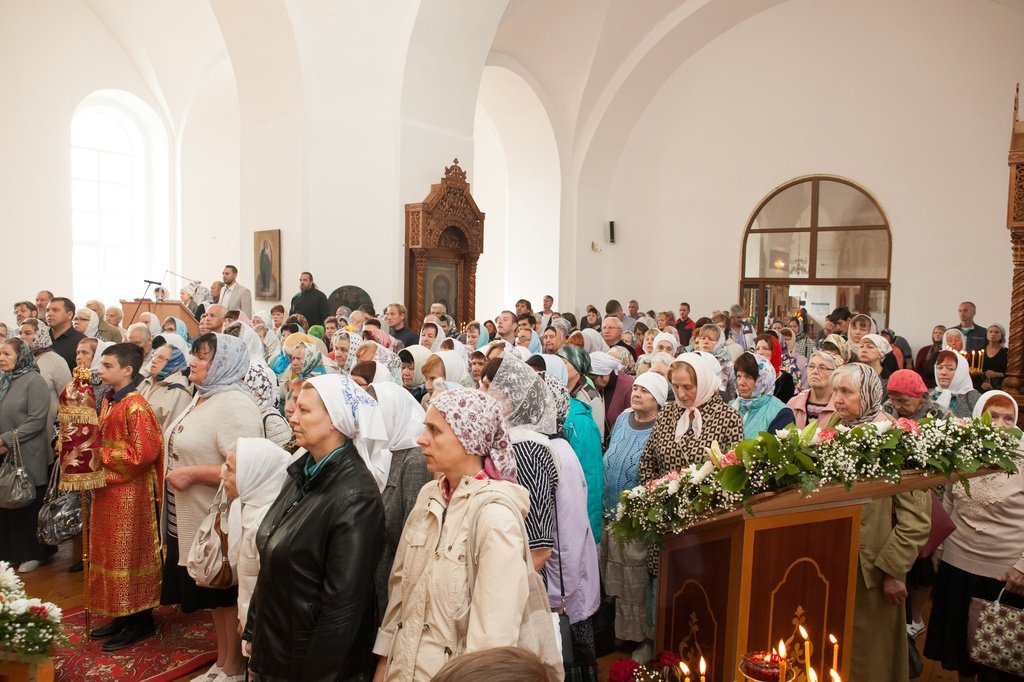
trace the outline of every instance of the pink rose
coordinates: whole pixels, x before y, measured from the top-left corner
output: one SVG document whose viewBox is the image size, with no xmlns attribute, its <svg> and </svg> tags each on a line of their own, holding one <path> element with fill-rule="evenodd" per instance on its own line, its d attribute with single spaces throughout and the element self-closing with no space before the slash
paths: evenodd
<svg viewBox="0 0 1024 682">
<path fill-rule="evenodd" d="M 896 419 L 895 423 L 896 427 L 904 431 L 906 431 L 916 436 L 920 434 L 920 426 L 915 420 L 908 418 L 901 417 L 901 418 Z"/>
<path fill-rule="evenodd" d="M 837 436 L 837 431 L 832 429 L 827 429 L 819 432 L 818 435 L 818 439 L 819 443 L 827 443 Z"/>
<path fill-rule="evenodd" d="M 721 466 L 724 467 L 736 465 L 740 463 L 735 451 L 730 451 L 724 455 L 721 460 Z"/>
</svg>

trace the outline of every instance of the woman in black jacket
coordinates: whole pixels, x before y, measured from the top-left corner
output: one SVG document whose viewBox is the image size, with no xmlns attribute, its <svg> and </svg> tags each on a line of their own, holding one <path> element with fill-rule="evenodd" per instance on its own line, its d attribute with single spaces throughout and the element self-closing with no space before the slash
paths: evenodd
<svg viewBox="0 0 1024 682">
<path fill-rule="evenodd" d="M 256 534 L 261 567 L 243 638 L 251 643 L 250 667 L 262 680 L 345 681 L 371 680 L 376 660 L 372 653 L 377 621 L 373 577 L 383 547 L 384 513 L 376 477 L 381 475 L 381 448 L 387 435 L 376 402 L 346 376 L 320 375 L 305 382 L 290 420 L 298 444 L 309 452 L 288 467 L 287 481 Z"/>
</svg>

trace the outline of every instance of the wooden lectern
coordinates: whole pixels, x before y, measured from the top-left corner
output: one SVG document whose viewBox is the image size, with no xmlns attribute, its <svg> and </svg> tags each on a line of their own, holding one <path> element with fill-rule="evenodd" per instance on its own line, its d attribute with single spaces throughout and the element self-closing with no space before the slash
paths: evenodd
<svg viewBox="0 0 1024 682">
<path fill-rule="evenodd" d="M 194 338 L 199 335 L 199 324 L 185 305 L 179 301 L 173 301 L 155 302 L 151 299 L 135 300 L 122 299 L 120 303 L 124 316 L 123 326 L 126 328 L 135 322 L 145 312 L 152 312 L 162 321 L 171 316 L 181 319 L 186 325 L 190 336 Z"/>
<path fill-rule="evenodd" d="M 840 642 L 839 673 L 849 679 L 858 557 L 861 506 L 870 500 L 950 482 L 941 476 L 906 473 L 900 485 L 875 482 L 857 484 L 848 492 L 841 486 L 829 486 L 805 499 L 795 490 L 758 495 L 749 502 L 753 515 L 741 509 L 699 524 L 681 534 L 664 537 L 659 564 L 656 651 L 669 650 L 678 654 L 694 671 L 702 655 L 708 664 L 707 681 L 712 682 L 742 679 L 737 669 L 746 652 L 771 650 L 784 638 L 799 681 L 804 679 L 804 641 L 797 628 L 803 625 L 812 643 L 811 664 L 821 680 L 827 680 L 834 652 L 827 636 L 834 634 Z"/>
</svg>

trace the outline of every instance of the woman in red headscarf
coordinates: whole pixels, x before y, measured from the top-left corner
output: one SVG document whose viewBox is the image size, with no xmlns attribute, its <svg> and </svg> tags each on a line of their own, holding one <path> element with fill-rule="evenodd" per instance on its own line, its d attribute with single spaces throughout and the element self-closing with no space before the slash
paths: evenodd
<svg viewBox="0 0 1024 682">
<path fill-rule="evenodd" d="M 784 403 L 788 402 L 796 393 L 795 383 L 791 374 L 782 370 L 782 354 L 780 342 L 773 334 L 764 333 L 756 336 L 754 352 L 768 360 L 776 372 L 777 379 L 775 383 L 774 395 Z"/>
</svg>

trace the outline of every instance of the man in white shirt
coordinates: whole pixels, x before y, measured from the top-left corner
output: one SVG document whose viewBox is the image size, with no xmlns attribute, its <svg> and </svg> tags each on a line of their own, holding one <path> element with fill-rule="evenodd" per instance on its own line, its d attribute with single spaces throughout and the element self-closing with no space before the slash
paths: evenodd
<svg viewBox="0 0 1024 682">
<path fill-rule="evenodd" d="M 251 318 L 252 312 L 252 296 L 250 290 L 237 282 L 237 268 L 233 265 L 226 265 L 222 273 L 223 283 L 219 303 L 229 310 L 238 309 Z"/>
</svg>

